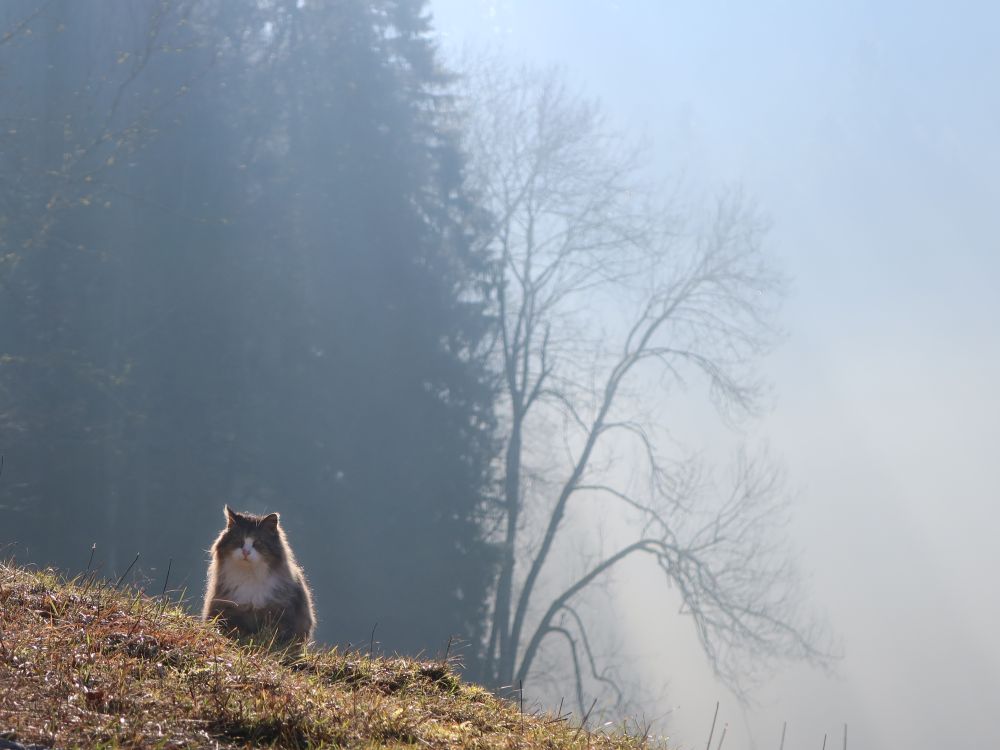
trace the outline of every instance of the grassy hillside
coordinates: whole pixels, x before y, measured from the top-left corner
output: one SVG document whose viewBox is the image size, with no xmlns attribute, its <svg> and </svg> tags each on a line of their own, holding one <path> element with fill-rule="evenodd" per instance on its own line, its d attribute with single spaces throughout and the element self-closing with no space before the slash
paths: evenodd
<svg viewBox="0 0 1000 750">
<path fill-rule="evenodd" d="M 479 687 L 462 684 L 445 663 L 370 657 L 366 654 L 314 651 L 295 662 L 232 643 L 179 609 L 133 592 L 119 592 L 105 582 L 65 582 L 51 572 L 34 572 L 0 564 L 0 739 L 49 748 L 236 748 L 259 747 L 298 748 L 341 746 L 374 748 L 392 746 L 486 748 L 643 748 L 640 739 L 585 731 L 553 716 L 522 715 L 517 707 Z"/>
</svg>

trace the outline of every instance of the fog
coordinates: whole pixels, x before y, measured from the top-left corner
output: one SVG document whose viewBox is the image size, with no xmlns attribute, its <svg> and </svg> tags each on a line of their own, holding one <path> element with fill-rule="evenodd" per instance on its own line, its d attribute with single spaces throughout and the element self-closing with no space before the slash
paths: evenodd
<svg viewBox="0 0 1000 750">
<path fill-rule="evenodd" d="M 209 546 L 224 523 L 223 504 L 256 513 L 276 511 L 316 594 L 318 644 L 457 659 L 469 680 L 594 724 L 647 726 L 677 749 L 704 747 L 717 701 L 728 747 L 787 747 L 841 747 L 860 748 L 1000 747 L 991 709 L 1000 691 L 995 537 L 1000 360 L 1000 216 L 997 9 L 987 4 L 716 3 L 435 0 L 85 3 L 9 0 L 0 12 L 0 556 L 36 566 L 116 578 L 200 606 Z"/>
<path fill-rule="evenodd" d="M 994 96 L 1000 62 L 990 31 L 998 16 L 987 2 L 942 6 L 924 3 L 763 4 L 634 2 L 467 3 L 438 0 L 431 5 L 444 46 L 499 44 L 509 56 L 561 67 L 615 116 L 617 125 L 643 133 L 655 143 L 656 169 L 684 175 L 701 187 L 735 180 L 757 199 L 773 222 L 767 245 L 793 280 L 780 320 L 788 336 L 764 365 L 773 385 L 773 409 L 753 430 L 783 460 L 795 499 L 793 530 L 809 580 L 810 600 L 826 612 L 845 649 L 833 676 L 802 668 L 786 670 L 754 694 L 747 716 L 707 670 L 693 635 L 672 621 L 669 605 L 650 611 L 648 571 L 637 565 L 626 582 L 634 597 L 614 615 L 628 622 L 631 650 L 647 654 L 646 677 L 667 681 L 668 733 L 684 747 L 704 746 L 717 699 L 733 746 L 778 747 L 783 721 L 788 721 L 786 747 L 819 747 L 825 732 L 838 744 L 846 721 L 850 748 L 935 747 L 943 742 L 990 748 L 1000 741 L 988 708 L 1000 689 L 1000 653 L 992 631 L 1000 606 L 989 585 L 1000 559 L 994 539 L 998 402 L 991 391 L 1000 371 L 1000 303 L 993 289 L 1000 272 L 996 134 L 1000 113 Z M 726 437 L 700 436 L 707 447 Z"/>
</svg>

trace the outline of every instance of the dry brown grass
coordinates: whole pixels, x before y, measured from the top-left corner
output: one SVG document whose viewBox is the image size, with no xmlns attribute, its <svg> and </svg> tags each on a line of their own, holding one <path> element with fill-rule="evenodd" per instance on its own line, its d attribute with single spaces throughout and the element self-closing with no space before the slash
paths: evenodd
<svg viewBox="0 0 1000 750">
<path fill-rule="evenodd" d="M 232 642 L 177 608 L 132 592 L 119 592 L 105 583 L 64 581 L 52 572 L 35 572 L 0 564 L 0 737 L 55 748 L 313 748 L 324 747 L 599 748 L 629 750 L 646 746 L 642 740 L 619 733 L 589 732 L 550 715 L 521 715 L 518 707 L 477 686 L 463 684 L 445 663 L 367 657 L 363 654 L 313 650 L 295 661 Z"/>
</svg>

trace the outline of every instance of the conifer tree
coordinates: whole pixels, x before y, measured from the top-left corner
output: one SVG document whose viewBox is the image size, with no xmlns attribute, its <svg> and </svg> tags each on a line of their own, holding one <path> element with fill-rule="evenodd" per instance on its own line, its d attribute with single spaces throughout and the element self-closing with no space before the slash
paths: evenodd
<svg viewBox="0 0 1000 750">
<path fill-rule="evenodd" d="M 463 186 L 463 165 L 451 128 L 445 76 L 438 67 L 422 2 L 411 0 L 329 3 L 217 3 L 198 0 L 87 4 L 15 0 L 0 11 L 0 63 L 6 71 L 0 116 L 17 125 L 6 128 L 0 201 L 0 313 L 0 436 L 8 465 L 0 491 L 5 542 L 18 542 L 35 562 L 79 569 L 93 540 L 108 571 L 123 571 L 137 550 L 153 578 L 174 558 L 173 583 L 201 590 L 205 549 L 219 523 L 224 501 L 250 510 L 279 509 L 316 591 L 322 640 L 359 643 L 372 633 L 389 649 L 437 651 L 454 635 L 477 641 L 492 557 L 479 524 L 492 455 L 492 392 L 478 350 L 490 327 L 474 285 L 481 260 L 473 249 L 480 219 Z"/>
</svg>

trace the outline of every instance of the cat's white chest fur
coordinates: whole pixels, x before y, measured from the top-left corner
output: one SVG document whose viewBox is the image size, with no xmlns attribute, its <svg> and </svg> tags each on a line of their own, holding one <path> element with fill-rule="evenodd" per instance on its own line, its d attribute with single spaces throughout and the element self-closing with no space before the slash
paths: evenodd
<svg viewBox="0 0 1000 750">
<path fill-rule="evenodd" d="M 263 564 L 248 565 L 232 562 L 228 562 L 224 567 L 225 585 L 227 592 L 226 598 L 239 605 L 250 605 L 256 607 L 263 607 L 274 601 L 281 582 L 280 577 Z"/>
</svg>

